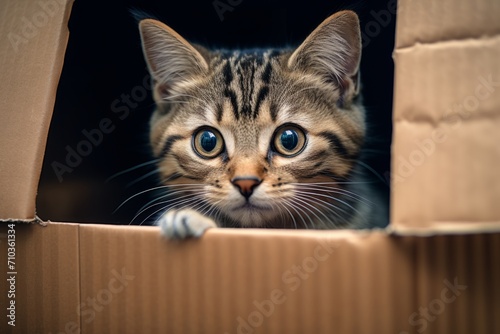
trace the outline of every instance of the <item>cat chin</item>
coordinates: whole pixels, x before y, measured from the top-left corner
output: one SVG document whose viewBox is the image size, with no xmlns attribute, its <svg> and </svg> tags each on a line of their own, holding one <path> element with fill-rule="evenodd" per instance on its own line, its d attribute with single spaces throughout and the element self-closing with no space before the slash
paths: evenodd
<svg viewBox="0 0 500 334">
<path fill-rule="evenodd" d="M 276 213 L 272 211 L 267 210 L 245 209 L 239 209 L 226 214 L 230 217 L 230 218 L 238 223 L 242 227 L 264 227 L 267 222 L 271 221 L 276 217 Z"/>
</svg>

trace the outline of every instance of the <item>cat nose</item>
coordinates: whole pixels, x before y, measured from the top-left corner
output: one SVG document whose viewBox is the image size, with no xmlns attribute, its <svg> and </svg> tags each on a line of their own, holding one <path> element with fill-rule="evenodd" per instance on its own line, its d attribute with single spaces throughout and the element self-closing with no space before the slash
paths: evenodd
<svg viewBox="0 0 500 334">
<path fill-rule="evenodd" d="M 231 180 L 232 184 L 239 189 L 240 193 L 247 199 L 252 195 L 254 188 L 258 186 L 262 181 L 262 180 L 256 177 L 236 177 Z"/>
</svg>

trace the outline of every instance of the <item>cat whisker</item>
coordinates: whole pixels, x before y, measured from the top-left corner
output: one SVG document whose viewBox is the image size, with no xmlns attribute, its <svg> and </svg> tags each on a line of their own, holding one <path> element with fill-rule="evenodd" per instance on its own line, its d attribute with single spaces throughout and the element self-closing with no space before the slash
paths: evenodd
<svg viewBox="0 0 500 334">
<path fill-rule="evenodd" d="M 210 205 L 211 204 L 206 201 L 207 200 L 203 200 L 198 206 L 191 208 L 197 211 L 201 214 L 204 215 L 204 210 L 206 210 Z"/>
<path fill-rule="evenodd" d="M 314 203 L 318 205 L 322 208 L 327 212 L 331 213 L 341 220 L 345 222 L 347 225 L 348 221 L 344 216 L 339 214 L 336 210 L 336 209 L 340 209 L 339 208 L 332 204 L 324 201 L 323 200 L 319 200 L 310 196 L 300 195 L 296 195 L 297 198 L 301 198 L 305 200 L 309 200 L 314 201 Z M 335 226 L 337 226 L 336 222 L 331 219 L 327 219 L 327 221 L 329 221 Z M 326 204 L 331 204 L 330 206 L 324 205 Z"/>
<path fill-rule="evenodd" d="M 204 208 L 206 204 L 206 201 L 202 198 L 198 198 L 197 201 L 194 202 L 194 204 L 186 204 L 183 206 L 179 208 L 177 208 L 175 209 L 181 210 L 188 209 L 186 208 L 191 209 L 199 212 L 200 207 L 201 208 Z"/>
<path fill-rule="evenodd" d="M 175 191 L 168 191 L 164 194 L 152 200 L 140 208 L 139 211 L 143 209 L 147 206 L 153 203 L 168 197 L 179 194 L 182 194 L 188 191 L 190 192 L 194 190 L 197 190 L 197 188 L 189 188 L 180 190 L 176 189 Z M 192 192 L 186 196 L 193 196 Z"/>
<path fill-rule="evenodd" d="M 360 212 L 355 208 L 346 202 L 339 199 L 333 196 L 331 196 L 320 194 L 305 191 L 297 190 L 293 190 L 296 191 L 298 193 L 306 195 L 310 195 L 314 197 L 313 198 L 318 196 L 321 197 L 327 198 L 338 202 L 343 204 L 354 211 L 358 213 Z M 343 211 L 346 213 L 348 212 Z"/>
<path fill-rule="evenodd" d="M 205 187 L 205 184 L 201 183 L 179 183 L 177 184 L 169 184 L 165 185 L 165 187 L 170 188 L 178 187 L 189 186 L 196 186 Z"/>
<path fill-rule="evenodd" d="M 151 201 L 147 203 L 147 204 L 140 208 L 138 212 L 131 221 L 131 223 L 140 215 L 144 212 L 155 206 L 168 203 L 176 200 L 180 200 L 188 197 L 191 198 L 194 196 L 191 194 L 186 195 L 178 197 L 175 198 L 167 201 L 162 201 L 155 204 L 152 203 L 154 203 L 174 194 L 169 193 L 168 195 L 162 196 Z"/>
<path fill-rule="evenodd" d="M 141 225 L 149 218 L 156 213 L 167 208 L 170 208 L 176 205 L 183 204 L 187 202 L 193 201 L 197 199 L 197 198 L 190 197 L 190 198 L 185 200 L 181 200 L 177 199 L 177 202 L 172 203 L 174 204 L 164 205 L 163 207 L 149 215 L 142 221 L 140 225 Z M 157 203 L 148 207 L 134 217 L 129 224 L 129 225 L 133 223 L 133 222 L 139 215 L 153 207 L 156 206 L 169 203 L 173 201 L 170 200 L 169 201 L 165 201 Z"/>
<path fill-rule="evenodd" d="M 347 212 L 343 209 L 335 205 L 334 204 L 318 198 L 312 195 L 310 195 L 302 193 L 302 194 L 297 195 L 295 196 L 300 196 L 302 198 L 307 198 L 322 206 L 322 207 L 335 214 L 338 218 L 347 222 L 347 219 L 337 211 L 342 211 L 345 215 L 349 215 L 349 212 Z"/>
<path fill-rule="evenodd" d="M 332 181 L 328 182 L 325 181 L 321 182 L 305 182 L 287 183 L 290 184 L 294 185 L 307 184 L 326 184 L 330 185 L 343 184 L 351 185 L 352 184 L 366 184 L 375 183 L 372 181 Z"/>
<path fill-rule="evenodd" d="M 281 220 L 281 222 L 284 222 L 285 220 L 285 215 L 284 217 L 283 212 L 280 207 L 280 206 L 275 204 L 270 201 L 269 203 L 273 211 L 276 210 L 277 210 L 280 216 Z M 277 204 L 279 204 L 278 202 Z"/>
<path fill-rule="evenodd" d="M 117 212 L 121 207 L 134 198 L 145 193 L 156 190 L 160 189 L 164 189 L 168 187 L 166 186 L 159 186 L 155 187 L 142 191 L 131 196 L 121 203 L 113 212 L 113 214 Z"/>
<path fill-rule="evenodd" d="M 286 203 L 280 203 L 283 202 L 285 202 L 290 203 L 285 198 L 281 197 L 281 199 L 280 197 L 281 201 L 282 202 L 277 202 L 277 204 L 281 205 L 287 212 L 290 216 L 294 224 L 295 229 L 298 229 L 297 221 L 296 221 L 294 216 L 286 206 Z M 282 189 L 280 190 L 277 191 L 281 193 L 282 193 L 285 191 Z M 285 219 L 283 219 L 283 223 L 285 227 Z"/>
<path fill-rule="evenodd" d="M 317 198 L 318 194 L 308 192 L 300 191 L 296 191 L 296 196 L 298 196 L 307 197 L 319 202 L 323 203 L 331 207 L 344 213 L 345 214 L 349 214 L 349 212 L 345 211 L 345 209 L 339 207 L 334 204 L 324 200 Z M 321 197 L 324 197 L 328 199 L 334 199 L 334 197 L 325 195 L 319 195 Z"/>
<path fill-rule="evenodd" d="M 162 189 L 163 190 L 170 188 L 174 186 L 201 186 L 201 184 L 181 184 L 177 185 L 164 185 L 151 188 L 141 191 L 131 196 L 122 202 L 113 212 L 113 214 L 117 212 L 124 205 L 134 198 L 141 195 L 146 193 L 149 192 Z"/>
<path fill-rule="evenodd" d="M 323 186 L 308 185 L 304 186 L 300 184 L 296 187 L 305 190 L 313 190 L 321 192 L 332 193 L 339 194 L 359 201 L 364 203 L 368 205 L 374 205 L 374 203 L 363 197 L 353 192 L 340 188 L 335 188 L 324 186 Z"/>
<path fill-rule="evenodd" d="M 291 218 L 294 224 L 295 229 L 298 229 L 297 223 L 293 215 L 288 209 L 285 205 L 282 205 L 283 208 L 287 211 Z"/>
<path fill-rule="evenodd" d="M 137 183 L 151 176 L 159 174 L 157 170 L 154 170 L 150 172 L 145 174 L 138 178 L 133 181 L 129 182 L 125 187 L 128 188 Z"/>
<path fill-rule="evenodd" d="M 382 183 L 386 183 L 386 180 L 374 169 L 367 164 L 360 160 L 358 162 L 359 165 L 364 167 L 375 175 Z"/>
<path fill-rule="evenodd" d="M 310 218 L 303 210 L 298 207 L 292 202 L 288 200 L 283 200 L 285 204 L 287 204 L 290 208 L 290 209 L 294 210 L 302 221 L 305 228 L 307 229 L 309 228 L 308 225 L 301 214 L 297 211 L 299 210 L 306 215 L 306 217 L 310 219 Z"/>
<path fill-rule="evenodd" d="M 296 204 L 299 205 L 303 208 L 311 213 L 317 220 L 317 222 L 320 222 L 321 220 L 316 214 L 315 212 L 310 209 L 311 205 L 306 202 L 298 197 L 295 197 L 294 200 L 299 202 L 303 204 Z M 310 219 L 312 227 L 315 228 L 314 224 L 312 219 L 308 216 Z M 317 210 L 317 209 L 312 206 L 313 208 Z"/>
<path fill-rule="evenodd" d="M 142 167 L 148 166 L 152 164 L 155 164 L 161 160 L 162 159 L 153 159 L 153 160 L 139 164 L 130 168 L 126 169 L 115 174 L 114 174 L 105 180 L 106 184 L 117 177 L 130 172 L 138 169 Z"/>
<path fill-rule="evenodd" d="M 312 208 L 319 213 L 324 217 L 326 222 L 330 221 L 331 223 L 331 219 L 326 216 L 323 212 L 313 205 L 308 202 L 306 197 L 297 196 L 296 195 L 295 200 L 299 201 Z M 316 215 L 313 211 L 310 212 L 316 217 L 318 222 L 322 222 L 323 220 Z"/>
<path fill-rule="evenodd" d="M 207 201 L 208 207 L 201 213 L 206 216 L 210 216 L 211 210 L 212 212 L 215 208 L 216 210 L 216 205 L 220 203 L 222 200 L 219 201 L 214 203 L 208 203 Z"/>
<path fill-rule="evenodd" d="M 148 219 L 155 214 L 161 211 L 165 211 L 161 214 L 163 215 L 167 213 L 169 211 L 175 208 L 173 207 L 175 206 L 165 206 L 155 211 L 146 217 L 140 224 L 141 225 Z M 189 201 L 194 201 L 196 204 L 197 202 L 196 201 L 201 201 L 201 199 L 197 198 L 193 198 L 182 202 L 183 205 Z M 161 215 L 159 218 L 155 220 L 154 224 L 157 225 L 158 221 L 161 217 Z M 178 205 L 181 203 L 177 203 L 174 205 Z M 179 209 L 183 209 L 185 207 L 183 207 Z"/>
</svg>

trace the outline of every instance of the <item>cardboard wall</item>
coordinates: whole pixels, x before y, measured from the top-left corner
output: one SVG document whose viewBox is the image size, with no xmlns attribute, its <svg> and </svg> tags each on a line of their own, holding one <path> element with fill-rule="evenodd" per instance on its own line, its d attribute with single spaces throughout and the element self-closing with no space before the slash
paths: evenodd
<svg viewBox="0 0 500 334">
<path fill-rule="evenodd" d="M 160 237 L 158 228 L 50 223 L 46 228 L 38 225 L 16 227 L 18 249 L 17 304 L 18 325 L 14 328 L 1 321 L 0 328 L 1 333 L 159 333 L 351 333 L 495 333 L 500 331 L 500 287 L 500 234 L 486 234 L 425 237 L 397 237 L 381 232 L 330 231 L 236 230 L 232 229 L 210 230 L 202 239 L 183 242 L 167 242 Z M 5 263 L 5 245 L 2 241 L 0 262 Z M 2 291 L 7 291 L 6 280 L 0 282 Z M 3 234 L 7 225 L 1 224 Z"/>
<path fill-rule="evenodd" d="M 396 67 L 395 76 L 394 125 L 392 156 L 392 224 L 394 229 L 402 233 L 450 233 L 500 230 L 500 185 L 496 165 L 500 164 L 500 133 L 498 129 L 500 125 L 500 24 L 498 18 L 500 7 L 499 1 L 404 1 L 400 2 L 394 57 Z"/>
</svg>

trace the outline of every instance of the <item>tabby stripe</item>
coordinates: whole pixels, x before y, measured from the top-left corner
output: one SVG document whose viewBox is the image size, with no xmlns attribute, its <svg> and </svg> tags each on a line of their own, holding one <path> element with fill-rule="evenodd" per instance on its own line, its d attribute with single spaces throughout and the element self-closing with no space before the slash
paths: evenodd
<svg viewBox="0 0 500 334">
<path fill-rule="evenodd" d="M 236 95 L 234 91 L 230 89 L 226 89 L 224 93 L 226 97 L 228 97 L 230 100 L 235 118 L 238 120 L 239 120 L 239 116 L 237 100 Z"/>
<path fill-rule="evenodd" d="M 198 177 L 187 175 L 183 175 L 183 177 L 191 180 L 195 180 L 199 181 L 200 180 L 204 180 L 204 177 Z"/>
<path fill-rule="evenodd" d="M 319 133 L 319 137 L 320 136 L 327 140 L 330 144 L 331 149 L 336 152 L 340 155 L 342 156 L 349 157 L 351 156 L 349 152 L 345 146 L 336 134 L 332 132 L 326 131 Z"/>
<path fill-rule="evenodd" d="M 180 172 L 176 172 L 172 174 L 164 179 L 164 182 L 167 182 L 179 179 L 179 178 L 183 177 L 183 174 L 179 173 Z"/>
<path fill-rule="evenodd" d="M 226 62 L 223 68 L 224 82 L 225 85 L 228 86 L 230 85 L 233 79 L 233 76 L 230 63 L 231 62 L 227 61 Z"/>
<path fill-rule="evenodd" d="M 255 70 L 255 66 L 252 66 L 251 71 L 250 84 L 250 88 L 249 99 L 251 99 L 254 93 L 254 84 Z"/>
<path fill-rule="evenodd" d="M 272 69 L 271 62 L 269 61 L 266 66 L 264 70 L 261 78 L 264 83 L 267 84 L 270 82 L 271 75 Z"/>
<path fill-rule="evenodd" d="M 271 103 L 270 106 L 270 112 L 271 120 L 274 122 L 276 122 L 278 112 L 278 108 L 276 104 L 275 103 Z"/>
<path fill-rule="evenodd" d="M 244 103 L 242 106 L 241 110 L 241 114 L 248 117 L 251 115 L 251 107 L 249 103 Z"/>
<path fill-rule="evenodd" d="M 264 61 L 264 57 L 262 53 L 256 53 L 255 55 L 256 63 L 258 66 L 262 66 L 262 65 Z"/>
<path fill-rule="evenodd" d="M 246 116 L 250 116 L 251 114 L 251 108 L 249 100 L 249 96 L 243 92 L 246 92 L 244 78 L 244 76 L 242 72 L 242 68 L 247 66 L 249 64 L 243 63 L 241 63 L 239 69 L 238 67 L 237 72 L 239 79 L 240 92 L 242 93 L 242 98 L 241 115 Z M 253 85 L 252 81 L 248 84 Z"/>
<path fill-rule="evenodd" d="M 317 152 L 316 152 L 307 157 L 307 160 L 312 162 L 316 160 L 324 160 L 325 154 L 326 156 L 327 152 L 326 150 L 321 150 Z"/>
<path fill-rule="evenodd" d="M 216 108 L 216 116 L 217 122 L 221 123 L 220 122 L 222 121 L 223 113 L 223 106 L 219 103 L 217 103 Z"/>
<path fill-rule="evenodd" d="M 253 119 L 257 118 L 259 112 L 260 106 L 263 100 L 268 96 L 269 92 L 269 88 L 266 86 L 265 86 L 260 89 L 260 90 L 257 97 L 257 100 L 255 108 L 253 117 L 255 118 Z"/>
<path fill-rule="evenodd" d="M 300 175 L 300 177 L 307 179 L 315 178 L 319 176 L 324 176 L 329 178 L 333 180 L 338 182 L 344 179 L 342 179 L 342 178 L 331 171 L 327 169 L 323 169 L 323 170 L 318 171 L 311 174 L 305 175 Z"/>
<path fill-rule="evenodd" d="M 174 143 L 179 140 L 184 139 L 184 137 L 179 135 L 172 135 L 167 138 L 163 147 L 161 155 L 163 157 L 167 156 L 169 154 Z"/>
</svg>

